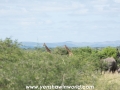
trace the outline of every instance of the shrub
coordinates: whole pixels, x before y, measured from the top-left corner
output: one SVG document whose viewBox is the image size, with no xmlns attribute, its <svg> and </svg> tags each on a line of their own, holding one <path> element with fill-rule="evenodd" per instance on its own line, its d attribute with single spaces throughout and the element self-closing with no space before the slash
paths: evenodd
<svg viewBox="0 0 120 90">
<path fill-rule="evenodd" d="M 107 47 L 105 48 L 104 48 L 98 52 L 100 58 L 103 58 L 112 57 L 116 58 L 116 48 L 111 47 Z"/>
<path fill-rule="evenodd" d="M 23 54 L 22 52 L 22 48 L 21 50 L 20 47 L 21 44 L 16 41 L 18 40 L 13 41 L 9 38 L 4 39 L 6 40 L 0 40 L 0 54 L 1 52 L 0 56 L 0 60 L 12 61 L 19 60 Z"/>
<path fill-rule="evenodd" d="M 63 47 L 56 47 L 55 49 L 54 47 L 53 53 L 55 54 L 64 55 L 68 55 L 67 49 L 66 51 Z"/>
</svg>

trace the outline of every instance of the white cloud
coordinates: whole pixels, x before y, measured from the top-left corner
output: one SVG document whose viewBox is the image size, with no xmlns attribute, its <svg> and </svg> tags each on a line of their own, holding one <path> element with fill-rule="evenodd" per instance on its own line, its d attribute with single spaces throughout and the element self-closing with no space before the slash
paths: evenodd
<svg viewBox="0 0 120 90">
<path fill-rule="evenodd" d="M 0 19 L 1 23 L 0 24 L 2 29 L 1 30 L 5 31 L 4 34 L 6 36 L 5 32 L 7 32 L 11 30 L 15 30 L 11 33 L 7 35 L 11 35 L 15 36 L 20 35 L 20 37 L 15 38 L 18 39 L 22 39 L 21 35 L 20 34 L 26 33 L 24 36 L 23 41 L 25 37 L 26 37 L 26 40 L 36 40 L 37 36 L 40 40 L 51 41 L 56 41 L 52 38 L 54 37 L 57 42 L 58 38 L 59 37 L 63 37 L 58 40 L 60 41 L 68 39 L 69 36 L 73 34 L 78 35 L 76 34 L 80 34 L 82 35 L 75 36 L 76 39 L 77 38 L 84 37 L 85 36 L 81 34 L 82 33 L 86 35 L 86 31 L 88 34 L 92 34 L 92 33 L 100 31 L 101 29 L 104 31 L 108 29 L 109 30 L 115 30 L 120 28 L 119 26 L 119 22 L 117 23 L 112 22 L 115 21 L 120 21 L 120 8 L 119 4 L 120 0 L 72 0 L 15 0 L 5 0 L 0 0 L 0 17 L 3 17 L 1 18 Z M 71 40 L 77 40 L 72 38 L 74 38 L 74 37 L 71 37 Z M 41 40 L 40 38 L 42 38 L 38 36 L 44 36 Z M 26 34 L 28 35 L 29 39 L 28 37 L 27 39 Z M 89 31 L 93 29 L 93 32 Z M 54 36 L 52 37 L 50 39 L 50 36 Z M 62 38 L 67 38 L 63 40 Z M 97 19 L 97 23 L 95 22 Z M 35 36 L 35 37 L 31 37 L 31 36 Z M 85 39 L 83 38 L 83 42 Z M 89 39 L 94 41 L 93 39 Z M 118 17 L 115 16 L 118 15 Z M 64 34 L 63 35 L 63 36 L 60 35 Z M 114 21 L 109 21 L 112 20 Z M 106 21 L 107 23 L 104 22 Z"/>
<path fill-rule="evenodd" d="M 88 13 L 88 9 L 79 9 L 81 10 L 77 10 L 72 13 L 78 15 L 87 14 Z"/>
<path fill-rule="evenodd" d="M 49 20 L 44 21 L 47 23 L 45 24 L 52 24 L 52 22 L 53 21 Z"/>
<path fill-rule="evenodd" d="M 98 11 L 99 13 L 102 12 L 107 11 L 105 8 L 109 9 L 110 7 L 110 5 L 108 4 L 104 5 L 95 5 L 93 6 L 97 13 Z"/>
<path fill-rule="evenodd" d="M 26 26 L 35 24 L 35 22 L 31 22 L 25 21 L 20 23 L 22 24 L 20 25 Z"/>
<path fill-rule="evenodd" d="M 37 11 L 42 12 L 40 11 L 44 12 L 57 11 L 65 11 L 71 8 L 67 7 L 61 7 L 49 6 L 39 6 L 41 7 L 37 7 L 30 10 L 35 11 Z"/>
<path fill-rule="evenodd" d="M 14 8 L 10 9 L 12 8 L 7 9 L 3 8 L 4 9 L 0 9 L 0 14 L 3 15 L 9 15 L 7 16 L 12 15 L 21 15 L 29 13 L 25 8 L 20 8 L 18 9 Z"/>
<path fill-rule="evenodd" d="M 84 8 L 85 6 L 85 5 L 79 2 L 74 2 L 76 1 L 72 2 L 72 8 L 76 9 L 79 8 Z"/>
<path fill-rule="evenodd" d="M 108 0 L 92 0 L 91 2 L 94 4 L 104 4 L 108 2 Z"/>
<path fill-rule="evenodd" d="M 120 0 L 113 0 L 117 3 L 120 3 Z"/>
</svg>

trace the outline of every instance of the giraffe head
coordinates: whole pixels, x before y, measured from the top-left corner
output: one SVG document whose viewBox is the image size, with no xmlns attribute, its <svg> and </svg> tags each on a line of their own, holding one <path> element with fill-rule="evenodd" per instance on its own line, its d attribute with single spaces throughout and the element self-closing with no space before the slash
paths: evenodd
<svg viewBox="0 0 120 90">
<path fill-rule="evenodd" d="M 67 47 L 65 44 L 64 47 Z"/>
<path fill-rule="evenodd" d="M 43 45 L 44 46 L 46 46 L 45 42 Z"/>
</svg>

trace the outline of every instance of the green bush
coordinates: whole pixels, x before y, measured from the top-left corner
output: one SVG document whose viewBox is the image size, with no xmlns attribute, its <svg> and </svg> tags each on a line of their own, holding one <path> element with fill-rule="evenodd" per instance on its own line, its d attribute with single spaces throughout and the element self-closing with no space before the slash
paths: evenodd
<svg viewBox="0 0 120 90">
<path fill-rule="evenodd" d="M 98 52 L 100 58 L 103 58 L 112 57 L 116 58 L 116 48 L 111 47 L 107 47 L 105 48 L 104 48 Z"/>
<path fill-rule="evenodd" d="M 62 47 L 57 47 L 53 49 L 53 53 L 55 54 L 64 55 L 68 55 L 68 53 L 66 49 Z"/>
<path fill-rule="evenodd" d="M 96 72 L 99 67 L 99 54 L 101 51 L 100 52 L 95 49 L 89 47 L 77 48 L 72 48 L 71 51 L 73 52 L 73 56 L 72 57 L 68 57 L 66 53 L 67 53 L 65 49 L 61 47 L 54 48 L 52 51 L 54 52 L 50 54 L 44 51 L 40 48 L 30 49 L 25 50 L 21 49 L 19 43 L 10 39 L 6 39 L 5 41 L 0 40 L 1 50 L 0 59 L 3 59 L 1 60 L 0 61 L 0 90 L 25 90 L 26 86 L 34 86 L 57 85 L 59 86 L 64 85 L 66 86 L 71 85 L 71 86 L 78 85 L 91 85 L 96 86 L 97 83 L 96 83 L 100 76 L 100 74 Z M 7 45 L 6 43 L 7 41 Z M 12 55 L 13 53 L 13 57 Z"/>
<path fill-rule="evenodd" d="M 0 40 L 0 54 L 1 52 L 0 56 L 0 60 L 13 61 L 19 60 L 23 55 L 22 49 L 20 47 L 21 44 L 16 41 L 18 40 L 13 41 L 9 38 L 4 39 L 6 40 Z"/>
</svg>

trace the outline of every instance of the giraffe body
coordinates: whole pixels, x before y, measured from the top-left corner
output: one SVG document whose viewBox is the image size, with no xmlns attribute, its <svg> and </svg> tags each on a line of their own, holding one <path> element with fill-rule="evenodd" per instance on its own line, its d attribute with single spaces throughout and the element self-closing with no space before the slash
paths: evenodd
<svg viewBox="0 0 120 90">
<path fill-rule="evenodd" d="M 65 44 L 65 48 L 68 52 L 69 56 L 72 56 L 73 54 L 67 46 Z"/>
<path fill-rule="evenodd" d="M 45 47 L 47 51 L 47 52 L 51 53 L 51 51 L 44 42 L 43 46 L 45 46 Z"/>
</svg>

